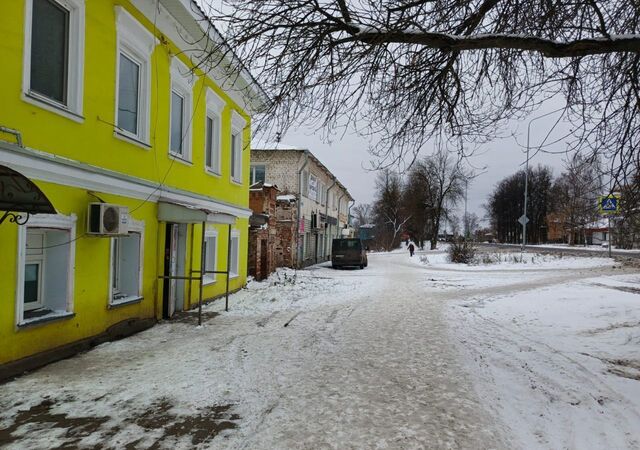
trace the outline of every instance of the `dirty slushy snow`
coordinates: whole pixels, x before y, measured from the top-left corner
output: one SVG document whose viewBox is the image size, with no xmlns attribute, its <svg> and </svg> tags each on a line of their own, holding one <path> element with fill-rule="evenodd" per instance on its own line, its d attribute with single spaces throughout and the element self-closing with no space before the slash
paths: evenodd
<svg viewBox="0 0 640 450">
<path fill-rule="evenodd" d="M 505 358 L 523 358 L 518 338 L 510 334 L 505 346 L 498 345 L 505 332 L 502 327 L 482 325 L 481 315 L 493 305 L 506 304 L 494 320 L 509 320 L 513 304 L 526 309 L 516 314 L 535 315 L 563 303 L 551 287 L 594 278 L 600 274 L 616 273 L 610 260 L 579 257 L 559 270 L 529 264 L 525 270 L 501 267 L 487 272 L 460 270 L 450 264 L 431 268 L 402 252 L 371 255 L 368 269 L 334 271 L 326 264 L 302 271 L 283 269 L 263 283 L 255 283 L 230 298 L 230 312 L 224 312 L 224 302 L 216 301 L 204 308 L 205 323 L 198 329 L 194 315 L 162 324 L 128 339 L 99 346 L 93 351 L 46 367 L 0 387 L 0 444 L 12 448 L 81 447 L 190 448 L 523 448 L 532 443 L 551 448 L 574 442 L 569 434 L 575 431 L 605 437 L 615 444 L 633 444 L 638 432 L 623 426 L 611 428 L 597 408 L 587 409 L 587 399 L 567 410 L 564 401 L 537 395 L 544 390 L 561 390 L 568 371 L 577 369 L 555 353 L 575 349 L 531 345 L 539 359 L 553 358 L 557 373 L 547 369 L 532 373 L 536 389 L 515 369 L 503 369 Z M 594 383 L 605 391 L 591 390 L 620 424 L 633 423 L 638 412 L 637 402 L 622 402 L 623 394 L 638 394 L 637 388 L 619 385 L 620 375 L 604 375 Z M 606 333 L 593 333 L 583 364 L 591 371 L 571 378 L 572 390 L 607 364 L 601 359 L 615 356 L 615 345 L 600 338 Z M 588 326 L 596 331 L 618 322 L 626 312 L 638 313 L 636 294 L 626 290 L 624 302 L 613 302 L 609 314 Z M 601 306 L 611 292 L 606 283 L 634 288 L 636 279 L 600 277 L 601 303 L 588 304 Z M 546 328 L 528 328 L 539 322 L 522 321 L 521 334 L 555 330 L 553 313 Z M 591 417 L 591 429 L 568 426 Z M 549 419 L 526 420 L 529 414 L 539 414 L 542 407 Z M 544 292 L 549 304 L 536 303 L 540 297 L 526 292 Z M 560 424 L 551 419 L 559 414 L 568 419 Z M 638 327 L 632 323 L 624 330 L 637 334 Z M 504 410 L 511 397 L 516 399 L 511 410 Z M 633 375 L 633 367 L 618 368 Z M 632 360 L 636 357 L 631 353 L 619 357 Z"/>
</svg>

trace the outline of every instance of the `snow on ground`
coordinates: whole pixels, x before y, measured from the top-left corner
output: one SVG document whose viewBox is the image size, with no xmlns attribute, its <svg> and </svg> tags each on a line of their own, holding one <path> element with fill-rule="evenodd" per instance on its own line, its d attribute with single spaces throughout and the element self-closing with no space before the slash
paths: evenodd
<svg viewBox="0 0 640 450">
<path fill-rule="evenodd" d="M 536 290 L 498 295 L 482 295 L 456 302 L 449 319 L 459 325 L 452 329 L 461 349 L 468 359 L 468 371 L 472 373 L 484 404 L 505 424 L 506 432 L 519 447 L 528 449 L 573 448 L 580 449 L 625 448 L 640 448 L 640 314 L 640 275 L 592 278 Z"/>
<path fill-rule="evenodd" d="M 248 288 L 230 296 L 228 313 L 220 300 L 203 307 L 204 324 L 197 328 L 194 312 L 118 342 L 101 345 L 90 352 L 53 364 L 0 387 L 0 446 L 12 449 L 61 447 L 74 448 L 230 448 L 234 449 L 347 448 L 638 448 L 639 433 L 638 349 L 640 337 L 639 277 L 603 258 L 541 258 L 523 263 L 503 263 L 482 267 L 446 264 L 442 251 L 420 252 L 411 259 L 404 248 L 398 252 L 371 254 L 366 270 L 332 270 L 327 263 L 301 271 L 283 269 L 264 282 L 251 282 Z M 430 264 L 419 262 L 427 254 Z"/>
<path fill-rule="evenodd" d="M 452 269 L 458 271 L 468 271 L 515 270 L 519 271 L 526 270 L 553 269 L 579 269 L 601 267 L 609 267 L 615 264 L 613 259 L 596 257 L 582 257 L 564 256 L 560 254 L 542 254 L 528 251 L 524 252 L 502 251 L 503 252 L 478 251 L 476 255 L 476 262 L 472 264 L 451 264 L 446 250 L 427 252 L 418 252 L 414 261 L 434 269 Z"/>
</svg>

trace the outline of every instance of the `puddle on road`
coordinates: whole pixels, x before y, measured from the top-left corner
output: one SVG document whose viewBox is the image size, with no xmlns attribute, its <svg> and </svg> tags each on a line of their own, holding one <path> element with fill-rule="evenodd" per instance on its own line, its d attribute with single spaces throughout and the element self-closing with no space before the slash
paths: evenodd
<svg viewBox="0 0 640 450">
<path fill-rule="evenodd" d="M 140 448 L 142 441 L 145 448 L 154 449 L 162 448 L 161 443 L 187 438 L 193 446 L 207 444 L 223 431 L 237 428 L 240 416 L 231 412 L 233 405 L 217 405 L 204 408 L 189 416 L 175 414 L 171 412 L 173 405 L 168 399 L 162 398 L 155 402 L 142 414 L 126 418 L 122 423 L 134 423 L 147 432 L 154 431 L 155 442 L 150 442 L 147 436 L 140 436 L 136 441 L 120 444 L 132 449 Z M 60 442 L 59 448 L 78 448 L 82 446 L 82 440 L 98 432 L 101 443 L 93 448 L 108 448 L 110 439 L 121 431 L 121 426 L 107 425 L 112 417 L 105 416 L 69 417 L 68 413 L 56 413 L 52 411 L 57 404 L 54 400 L 47 399 L 27 410 L 20 411 L 13 417 L 13 422 L 8 428 L 0 429 L 0 447 L 12 444 L 20 445 L 23 437 L 28 438 L 31 433 L 51 432 Z M 161 431 L 161 436 L 157 437 L 157 431 Z"/>
</svg>

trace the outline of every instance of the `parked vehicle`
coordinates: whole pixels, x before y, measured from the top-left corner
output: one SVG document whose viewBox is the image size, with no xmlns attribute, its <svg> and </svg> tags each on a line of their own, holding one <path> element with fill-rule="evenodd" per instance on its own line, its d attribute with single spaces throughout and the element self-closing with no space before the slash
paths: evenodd
<svg viewBox="0 0 640 450">
<path fill-rule="evenodd" d="M 332 246 L 332 254 L 331 258 L 332 266 L 334 269 L 342 267 L 353 266 L 362 269 L 368 265 L 368 261 L 365 247 L 360 239 L 356 238 L 340 238 L 338 239 L 333 239 Z"/>
</svg>

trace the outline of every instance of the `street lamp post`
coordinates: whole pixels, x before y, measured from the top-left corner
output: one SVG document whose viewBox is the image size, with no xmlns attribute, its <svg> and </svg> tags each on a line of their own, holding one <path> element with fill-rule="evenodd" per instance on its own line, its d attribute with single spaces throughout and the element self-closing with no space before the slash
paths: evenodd
<svg viewBox="0 0 640 450">
<path fill-rule="evenodd" d="M 539 116 L 535 117 L 529 121 L 527 129 L 526 159 L 525 164 L 525 178 L 524 201 L 524 207 L 522 219 L 522 242 L 521 251 L 524 251 L 526 244 L 526 225 L 528 220 L 527 217 L 528 191 L 528 172 L 529 164 L 530 142 L 530 134 L 531 124 L 535 121 L 553 114 L 557 112 L 566 109 L 563 107 Z"/>
</svg>

